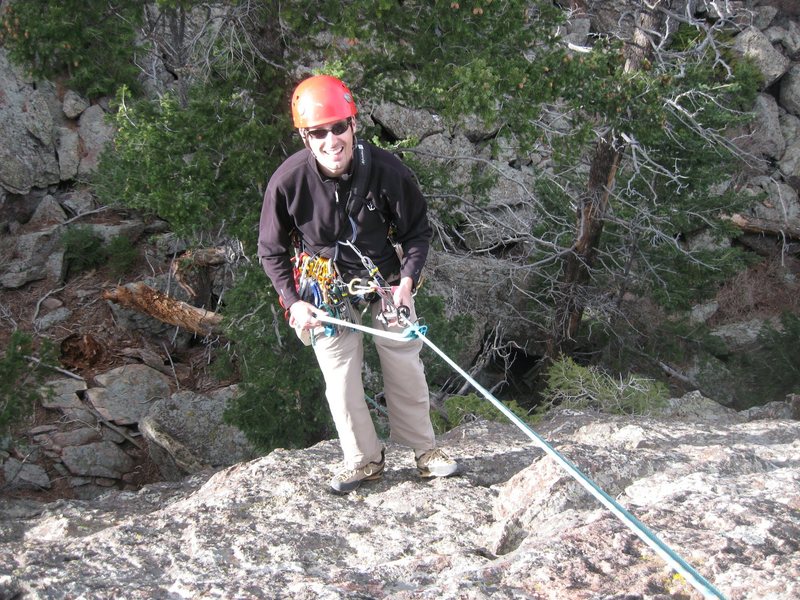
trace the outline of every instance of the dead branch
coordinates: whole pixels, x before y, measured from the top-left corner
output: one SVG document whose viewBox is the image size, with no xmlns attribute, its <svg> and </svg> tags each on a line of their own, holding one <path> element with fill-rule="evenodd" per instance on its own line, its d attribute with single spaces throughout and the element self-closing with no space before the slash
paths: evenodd
<svg viewBox="0 0 800 600">
<path fill-rule="evenodd" d="M 24 358 L 30 362 L 32 362 L 41 367 L 50 369 L 74 379 L 81 381 L 85 381 L 83 377 L 72 372 L 43 362 L 38 358 L 33 356 L 25 355 Z"/>
<path fill-rule="evenodd" d="M 48 291 L 45 295 L 40 298 L 36 304 L 34 312 L 31 321 L 35 322 L 38 317 L 39 312 L 41 305 L 47 298 L 53 294 L 65 289 L 66 286 L 61 286 L 61 287 Z"/>
<path fill-rule="evenodd" d="M 211 248 L 201 248 L 187 251 L 177 257 L 176 262 L 183 263 L 190 263 L 195 266 L 201 267 L 205 267 L 224 264 L 229 261 L 228 256 L 229 250 L 225 247 L 213 247 Z"/>
<path fill-rule="evenodd" d="M 178 284 L 195 300 L 203 306 L 211 306 L 211 302 L 213 291 L 212 277 L 209 268 L 224 264 L 228 261 L 227 249 L 223 247 L 214 247 L 212 248 L 203 248 L 187 251 L 172 261 L 171 272 Z"/>
<path fill-rule="evenodd" d="M 165 323 L 177 326 L 196 334 L 204 336 L 211 335 L 218 335 L 222 333 L 221 323 L 222 316 L 214 312 L 199 308 L 173 298 L 141 282 L 137 282 L 111 290 L 107 290 L 102 293 L 103 299 L 111 301 L 125 307 L 147 315 Z"/>
</svg>

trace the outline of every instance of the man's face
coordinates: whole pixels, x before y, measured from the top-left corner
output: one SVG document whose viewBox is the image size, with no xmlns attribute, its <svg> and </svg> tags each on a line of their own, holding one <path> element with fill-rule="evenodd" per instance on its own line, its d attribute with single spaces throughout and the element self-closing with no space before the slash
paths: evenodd
<svg viewBox="0 0 800 600">
<path fill-rule="evenodd" d="M 316 159 L 320 169 L 324 174 L 330 177 L 338 177 L 347 172 L 350 166 L 353 154 L 356 125 L 355 119 L 350 119 L 329 123 L 308 129 L 303 134 L 306 143 Z"/>
</svg>

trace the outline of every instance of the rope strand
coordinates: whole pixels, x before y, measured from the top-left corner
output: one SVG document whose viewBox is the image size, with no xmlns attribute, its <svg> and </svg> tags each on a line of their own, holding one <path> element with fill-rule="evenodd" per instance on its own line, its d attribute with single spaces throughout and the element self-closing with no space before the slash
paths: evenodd
<svg viewBox="0 0 800 600">
<path fill-rule="evenodd" d="M 408 341 L 419 338 L 466 380 L 521 430 L 539 447 L 550 456 L 575 480 L 607 508 L 627 527 L 678 573 L 682 575 L 705 598 L 712 598 L 726 600 L 725 596 L 666 544 L 654 533 L 583 473 L 524 422 L 426 337 L 427 328 L 411 323 L 403 333 L 389 332 L 320 315 L 319 320 L 365 332 L 375 336 L 401 341 Z"/>
</svg>

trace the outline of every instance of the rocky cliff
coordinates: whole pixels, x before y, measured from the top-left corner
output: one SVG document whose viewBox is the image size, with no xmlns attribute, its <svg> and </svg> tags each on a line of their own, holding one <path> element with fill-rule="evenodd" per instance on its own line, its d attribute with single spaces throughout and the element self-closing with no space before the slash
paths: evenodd
<svg viewBox="0 0 800 600">
<path fill-rule="evenodd" d="M 388 470 L 384 478 L 344 498 L 327 493 L 325 484 L 340 457 L 335 440 L 303 450 L 276 450 L 267 456 L 176 482 L 151 485 L 137 491 L 114 491 L 91 501 L 61 500 L 51 504 L 4 501 L 0 510 L 0 598 L 50 599 L 257 598 L 490 598 L 571 599 L 698 598 L 703 597 L 511 424 L 472 422 L 452 431 L 441 442 L 461 461 L 462 475 L 432 482 L 416 479 L 411 453 L 391 444 L 387 450 Z M 692 393 L 672 403 L 660 417 L 624 418 L 598 414 L 558 414 L 539 424 L 536 431 L 627 509 L 728 599 L 787 599 L 800 597 L 800 421 L 788 419 L 792 407 L 783 404 L 758 414 L 736 413 Z"/>
<path fill-rule="evenodd" d="M 48 503 L 0 496 L 0 599 L 215 598 L 496 598 L 568 599 L 699 598 L 700 594 L 511 425 L 475 421 L 451 432 L 442 441 L 462 463 L 462 476 L 429 482 L 416 479 L 410 453 L 390 444 L 387 477 L 345 498 L 327 494 L 325 484 L 340 458 L 335 440 L 303 450 L 280 450 L 253 460 L 231 435 L 208 444 L 199 434 L 220 418 L 222 395 L 148 394 L 135 415 L 122 414 L 114 398 L 140 399 L 122 385 L 135 374 L 157 382 L 164 373 L 184 390 L 197 380 L 190 361 L 175 360 L 183 333 L 100 302 L 100 291 L 114 282 L 74 280 L 67 287 L 59 233 L 74 222 L 90 226 L 106 240 L 123 233 L 133 239 L 164 234 L 147 251 L 147 272 L 181 251 L 159 225 L 130 218 L 114 223 L 80 182 L 96 168 L 97 154 L 113 133 L 104 123 L 105 101 L 93 104 L 48 82 L 35 82 L 8 62 L 0 48 L 0 312 L 5 333 L 11 323 L 54 338 L 87 378 L 50 399 L 48 423 L 25 433 L 30 442 L 10 453 L 0 446 L 0 495 L 22 482 L 23 493 L 65 486 L 72 498 Z M 740 414 L 693 395 L 678 399 L 660 416 L 630 419 L 599 414 L 555 414 L 536 428 L 546 439 L 628 509 L 730 599 L 787 599 L 800 597 L 800 425 L 789 404 Z M 796 0 L 694 3 L 704 11 L 741 10 L 745 20 L 735 48 L 755 61 L 769 83 L 752 109 L 757 118 L 741 138 L 765 167 L 748 178 L 743 192 L 764 196 L 746 216 L 789 235 L 800 228 L 800 32 Z M 368 112 L 376 123 L 399 138 L 416 137 L 429 155 L 483 154 L 462 132 L 450 133 L 429 113 L 381 104 Z M 450 295 L 462 290 L 466 308 L 491 304 L 510 287 L 474 274 L 505 270 L 488 260 L 435 253 L 430 264 L 432 284 Z M 532 187 L 532 168 L 516 169 L 501 160 L 492 215 L 516 210 L 524 203 L 520 190 Z M 569 33 L 580 44 L 589 32 L 615 26 L 629 2 L 590 2 L 592 20 L 575 18 Z M 159 476 L 175 480 L 140 488 L 130 458 L 139 458 L 148 443 L 151 454 L 164 453 Z M 485 226 L 464 241 L 480 257 L 501 238 L 497 230 Z M 484 315 L 526 338 L 516 309 Z M 178 409 L 215 417 L 191 429 Z M 765 244 L 762 232 L 740 236 L 741 243 L 754 247 Z M 716 383 L 726 378 L 723 361 L 715 362 Z M 176 294 L 165 270 L 159 287 Z M 782 258 L 791 259 L 797 248 L 784 242 Z M 36 464 L 38 455 L 48 459 L 48 471 Z M 794 275 L 786 292 L 797 296 Z M 162 416 L 177 413 L 168 429 Z M 718 383 L 709 388 L 724 397 Z"/>
</svg>

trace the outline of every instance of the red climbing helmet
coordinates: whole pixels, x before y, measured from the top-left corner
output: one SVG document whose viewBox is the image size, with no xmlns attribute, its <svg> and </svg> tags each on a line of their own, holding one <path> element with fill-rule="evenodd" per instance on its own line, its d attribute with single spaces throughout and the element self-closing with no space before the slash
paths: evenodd
<svg viewBox="0 0 800 600">
<path fill-rule="evenodd" d="M 296 88 L 292 96 L 291 106 L 294 126 L 298 128 L 308 128 L 345 119 L 357 115 L 357 109 L 350 91 L 343 82 L 334 77 L 326 75 L 317 75 L 302 81 Z"/>
</svg>

